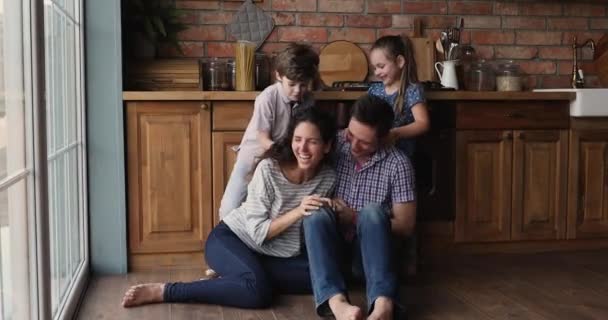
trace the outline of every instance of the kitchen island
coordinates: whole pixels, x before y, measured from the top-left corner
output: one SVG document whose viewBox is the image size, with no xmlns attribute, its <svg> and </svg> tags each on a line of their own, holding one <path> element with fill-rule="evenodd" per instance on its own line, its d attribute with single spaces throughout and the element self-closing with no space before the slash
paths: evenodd
<svg viewBox="0 0 608 320">
<path fill-rule="evenodd" d="M 433 254 L 449 248 L 451 252 L 491 251 L 516 251 L 591 248 L 608 245 L 608 193 L 604 186 L 608 184 L 608 121 L 604 119 L 577 119 L 569 117 L 569 101 L 575 98 L 575 93 L 551 92 L 498 92 L 436 91 L 427 93 L 433 129 L 419 140 L 415 162 L 418 184 L 418 218 L 423 250 Z M 131 269 L 200 265 L 206 236 L 218 221 L 217 208 L 236 156 L 234 148 L 240 141 L 253 109 L 253 102 L 258 92 L 124 92 L 127 132 L 129 263 Z M 347 124 L 349 105 L 365 92 L 346 91 L 324 91 L 315 93 L 318 104 L 335 113 L 341 127 Z"/>
</svg>

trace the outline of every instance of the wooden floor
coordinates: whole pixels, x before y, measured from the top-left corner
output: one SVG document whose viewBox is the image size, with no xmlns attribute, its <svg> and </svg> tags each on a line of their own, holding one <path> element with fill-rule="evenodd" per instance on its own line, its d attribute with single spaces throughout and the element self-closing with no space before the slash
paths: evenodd
<svg viewBox="0 0 608 320">
<path fill-rule="evenodd" d="M 471 256 L 446 259 L 442 261 L 423 261 L 418 275 L 402 288 L 406 297 L 410 319 L 565 319 L 608 319 L 608 250 L 583 252 L 551 253 L 519 255 L 511 254 Z M 144 273 L 132 273 L 127 275 L 92 278 L 77 319 L 244 319 L 269 320 L 292 319 L 318 319 L 314 313 L 311 296 L 280 296 L 272 309 L 260 310 L 247 310 L 207 305 L 163 304 L 124 309 L 120 305 L 122 294 L 130 285 L 141 282 L 172 281 L 186 281 L 202 277 L 202 271 L 192 270 L 177 270 L 164 272 Z M 364 307 L 363 292 L 359 289 L 353 300 Z"/>
</svg>

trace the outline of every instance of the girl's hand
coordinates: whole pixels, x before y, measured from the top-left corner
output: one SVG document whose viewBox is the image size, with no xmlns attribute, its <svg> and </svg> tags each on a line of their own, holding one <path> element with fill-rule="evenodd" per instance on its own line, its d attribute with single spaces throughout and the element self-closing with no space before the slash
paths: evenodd
<svg viewBox="0 0 608 320">
<path fill-rule="evenodd" d="M 387 137 L 387 144 L 390 145 L 394 145 L 397 141 L 399 138 L 399 134 L 394 128 L 390 130 L 389 133 Z"/>
<path fill-rule="evenodd" d="M 335 198 L 334 200 L 333 198 L 334 207 L 334 211 L 336 212 L 338 220 L 341 224 L 348 224 L 352 223 L 355 214 L 356 214 L 354 210 L 348 206 L 346 202 L 343 199 L 339 198 Z"/>
<path fill-rule="evenodd" d="M 302 216 L 307 216 L 311 215 L 314 211 L 318 210 L 325 205 L 326 206 L 333 207 L 333 203 L 331 199 L 318 196 L 320 195 L 311 195 L 303 198 L 300 205 L 297 209 L 298 213 Z"/>
</svg>

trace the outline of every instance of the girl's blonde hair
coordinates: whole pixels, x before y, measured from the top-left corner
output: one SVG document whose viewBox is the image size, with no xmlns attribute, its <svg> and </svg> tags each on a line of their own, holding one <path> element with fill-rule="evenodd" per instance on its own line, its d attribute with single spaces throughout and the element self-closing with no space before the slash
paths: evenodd
<svg viewBox="0 0 608 320">
<path fill-rule="evenodd" d="M 412 44 L 408 36 L 387 35 L 376 40 L 371 49 L 372 51 L 378 49 L 382 49 L 389 60 L 396 61 L 399 55 L 402 55 L 405 61 L 405 66 L 401 73 L 400 86 L 393 108 L 399 114 L 402 110 L 405 97 L 405 92 L 408 86 L 418 82 L 417 73 L 417 69 Z"/>
</svg>

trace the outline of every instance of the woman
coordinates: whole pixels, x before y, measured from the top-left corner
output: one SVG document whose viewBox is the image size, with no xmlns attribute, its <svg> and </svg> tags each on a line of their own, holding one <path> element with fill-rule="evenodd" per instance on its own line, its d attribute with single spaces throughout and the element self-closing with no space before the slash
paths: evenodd
<svg viewBox="0 0 608 320">
<path fill-rule="evenodd" d="M 302 249 L 301 232 L 302 218 L 311 214 L 324 205 L 332 205 L 328 198 L 334 187 L 335 173 L 328 163 L 328 158 L 336 132 L 335 121 L 316 108 L 310 108 L 295 116 L 290 125 L 287 137 L 271 147 L 257 166 L 249 185 L 247 199 L 241 206 L 228 214 L 211 232 L 206 242 L 205 257 L 208 264 L 218 274 L 219 278 L 182 283 L 150 283 L 133 286 L 126 292 L 122 302 L 123 307 L 131 307 L 149 303 L 170 302 L 194 302 L 248 308 L 260 308 L 269 306 L 274 290 L 290 293 L 311 292 L 307 255 Z M 289 288 L 281 288 L 277 286 L 288 282 Z"/>
</svg>

